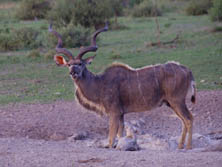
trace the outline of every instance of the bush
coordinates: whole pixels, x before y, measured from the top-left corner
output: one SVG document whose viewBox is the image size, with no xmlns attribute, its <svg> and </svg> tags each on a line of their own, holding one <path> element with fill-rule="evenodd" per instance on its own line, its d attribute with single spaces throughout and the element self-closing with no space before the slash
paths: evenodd
<svg viewBox="0 0 222 167">
<path fill-rule="evenodd" d="M 126 3 L 125 6 L 132 8 L 136 5 L 140 4 L 143 0 L 129 0 L 124 3 Z"/>
<path fill-rule="evenodd" d="M 61 35 L 63 39 L 63 47 L 69 48 L 78 47 L 85 45 L 88 45 L 90 41 L 90 37 L 91 33 L 90 29 L 85 28 L 81 26 L 80 25 L 76 26 L 72 23 L 70 23 L 67 27 L 63 27 L 59 29 L 58 30 L 58 31 Z M 56 38 L 53 34 L 49 34 L 48 41 L 49 39 L 50 47 L 55 47 L 57 43 L 57 39 Z"/>
<path fill-rule="evenodd" d="M 112 7 L 111 7 L 115 16 L 122 16 L 123 14 L 123 7 L 122 0 L 112 0 L 112 4 L 111 2 Z"/>
<path fill-rule="evenodd" d="M 46 17 L 47 13 L 50 9 L 50 3 L 46 0 L 22 0 L 19 5 L 15 12 L 15 17 L 19 19 L 25 20 L 29 20 L 37 18 L 41 19 Z"/>
<path fill-rule="evenodd" d="M 210 16 L 212 21 L 222 21 L 222 0 L 214 0 L 213 2 L 213 6 L 210 10 Z"/>
<path fill-rule="evenodd" d="M 208 14 L 208 11 L 212 5 L 212 4 L 211 0 L 194 0 L 190 1 L 190 2 L 186 8 L 185 11 L 187 15 L 199 15 Z"/>
<path fill-rule="evenodd" d="M 152 1 L 150 0 L 144 0 L 143 2 L 133 8 L 132 12 L 132 16 L 135 17 L 146 17 L 161 16 L 162 14 L 160 9 L 154 5 Z"/>
<path fill-rule="evenodd" d="M 86 0 L 75 0 L 74 23 L 79 24 L 85 27 L 90 27 L 94 26 L 96 30 L 102 26 L 104 26 L 104 24 L 106 20 L 111 18 L 114 14 L 114 12 L 111 7 L 112 5 L 110 0 L 90 0 L 92 1 Z"/>
<path fill-rule="evenodd" d="M 47 17 L 47 18 L 51 23 L 57 27 L 62 27 L 66 26 L 72 22 L 75 8 L 74 0 L 56 0 L 52 7 L 52 10 L 49 11 Z"/>
<path fill-rule="evenodd" d="M 41 35 L 40 32 L 32 28 L 25 27 L 23 28 L 10 30 L 7 28 L 5 29 L 0 31 L 0 51 L 11 51 L 21 49 L 32 49 L 37 48 L 43 45 L 42 42 L 44 42 L 40 39 L 39 39 Z"/>
<path fill-rule="evenodd" d="M 103 26 L 105 21 L 112 17 L 114 14 L 114 10 L 112 10 L 112 1 L 108 0 L 67 0 L 61 1 L 57 0 L 55 4 L 54 3 L 53 8 L 49 13 L 48 18 L 51 22 L 51 20 L 56 23 L 52 23 L 55 24 L 63 26 L 64 26 L 71 23 L 72 22 L 76 25 L 80 24 L 81 25 L 87 28 L 92 27 L 94 26 L 97 30 L 101 25 Z"/>
<path fill-rule="evenodd" d="M 17 42 L 18 40 L 20 44 L 20 48 L 24 48 L 29 49 L 37 48 L 41 45 L 41 41 L 37 40 L 39 35 L 40 35 L 40 32 L 39 31 L 29 27 L 24 27 L 22 28 L 13 30 L 12 33 L 13 34 L 15 39 L 17 39 Z"/>
<path fill-rule="evenodd" d="M 6 27 L 5 29 L 0 29 L 0 51 L 11 51 L 25 49 L 35 49 L 43 47 L 48 47 L 55 48 L 57 41 L 56 37 L 47 31 L 43 32 L 41 32 L 33 28 L 27 27 L 20 28 L 18 29 L 14 29 L 10 30 L 10 29 Z M 85 28 L 79 25 L 77 26 L 71 23 L 65 27 L 59 28 L 58 31 L 62 36 L 63 40 L 63 45 L 68 48 L 79 47 L 84 45 L 88 45 L 90 41 L 91 30 Z"/>
<path fill-rule="evenodd" d="M 8 33 L 0 33 L 0 51 L 13 51 L 18 49 L 19 47 L 20 49 L 20 44 L 18 40 L 17 39 L 13 37 L 14 36 Z"/>
</svg>

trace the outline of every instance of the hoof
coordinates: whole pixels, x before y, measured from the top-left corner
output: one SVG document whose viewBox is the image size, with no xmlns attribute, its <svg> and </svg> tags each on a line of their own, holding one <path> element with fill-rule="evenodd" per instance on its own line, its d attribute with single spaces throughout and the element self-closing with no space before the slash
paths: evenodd
<svg viewBox="0 0 222 167">
<path fill-rule="evenodd" d="M 187 145 L 186 148 L 188 150 L 192 149 L 192 146 L 191 145 Z"/>
<path fill-rule="evenodd" d="M 184 145 L 183 144 L 179 144 L 178 147 L 178 149 L 183 149 L 184 147 Z"/>
</svg>

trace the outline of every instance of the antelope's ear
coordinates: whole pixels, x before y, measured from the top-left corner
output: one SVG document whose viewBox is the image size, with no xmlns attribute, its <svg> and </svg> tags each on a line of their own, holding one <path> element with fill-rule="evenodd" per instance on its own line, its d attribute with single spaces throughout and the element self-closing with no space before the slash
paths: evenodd
<svg viewBox="0 0 222 167">
<path fill-rule="evenodd" d="M 91 64 L 91 63 L 95 57 L 96 55 L 89 57 L 85 59 L 84 60 L 86 64 Z"/>
<path fill-rule="evenodd" d="M 64 57 L 56 55 L 54 56 L 54 60 L 58 66 L 66 66 L 67 64 L 66 59 L 65 61 Z"/>
</svg>

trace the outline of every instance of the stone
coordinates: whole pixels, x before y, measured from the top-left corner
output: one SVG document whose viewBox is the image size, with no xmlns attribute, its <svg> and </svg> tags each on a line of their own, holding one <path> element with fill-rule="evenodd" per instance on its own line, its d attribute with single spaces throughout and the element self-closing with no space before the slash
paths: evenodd
<svg viewBox="0 0 222 167">
<path fill-rule="evenodd" d="M 69 141 L 82 140 L 84 140 L 88 138 L 89 136 L 88 132 L 82 132 L 74 134 L 72 136 L 68 138 Z"/>
<path fill-rule="evenodd" d="M 153 135 L 146 134 L 144 135 L 142 135 L 138 136 L 138 143 L 141 148 L 141 149 L 156 150 L 169 150 L 170 147 L 167 141 L 166 140 L 157 138 L 152 136 Z"/>
<path fill-rule="evenodd" d="M 125 136 L 125 137 L 119 139 L 116 149 L 118 150 L 125 151 L 135 151 L 139 150 L 139 147 L 137 143 L 136 139 Z"/>
<path fill-rule="evenodd" d="M 140 149 L 137 143 L 137 138 L 136 138 L 134 126 L 130 123 L 125 123 L 125 126 L 126 136 L 119 139 L 117 144 L 116 149 L 123 151 L 136 151 Z"/>
</svg>

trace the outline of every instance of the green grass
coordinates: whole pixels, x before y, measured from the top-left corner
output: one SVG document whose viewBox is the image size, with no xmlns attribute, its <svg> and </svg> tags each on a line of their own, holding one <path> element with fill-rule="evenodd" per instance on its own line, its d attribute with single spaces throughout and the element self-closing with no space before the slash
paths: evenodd
<svg viewBox="0 0 222 167">
<path fill-rule="evenodd" d="M 178 42 L 172 48 L 168 45 L 165 47 L 145 47 L 146 42 L 156 42 L 156 26 L 155 21 L 151 18 L 137 18 L 137 19 L 125 17 L 119 18 L 119 22 L 130 28 L 116 31 L 109 31 L 101 34 L 96 58 L 88 68 L 95 73 L 103 71 L 110 64 L 115 61 L 126 63 L 135 68 L 141 67 L 147 65 L 159 63 L 175 60 L 188 67 L 193 71 L 197 84 L 198 90 L 209 90 L 222 89 L 222 32 L 214 32 L 206 31 L 214 26 L 207 16 L 198 16 L 194 17 L 172 13 L 158 18 L 160 24 L 161 36 L 161 41 L 170 40 L 175 37 L 177 33 L 181 34 Z M 31 59 L 26 57 L 28 51 L 19 51 L 17 52 L 0 53 L 0 104 L 2 105 L 14 102 L 32 103 L 35 102 L 50 102 L 56 100 L 70 100 L 74 99 L 74 86 L 68 74 L 68 69 L 56 66 L 53 60 L 49 60 L 42 58 Z M 47 29 L 47 22 L 43 20 L 38 22 L 26 22 L 25 26 L 29 26 L 39 29 L 46 33 Z M 16 28 L 24 26 L 24 22 L 9 20 L 3 24 L 5 25 L 0 24 L 0 26 L 7 26 L 10 28 Z M 78 49 L 72 49 L 76 56 Z"/>
</svg>

